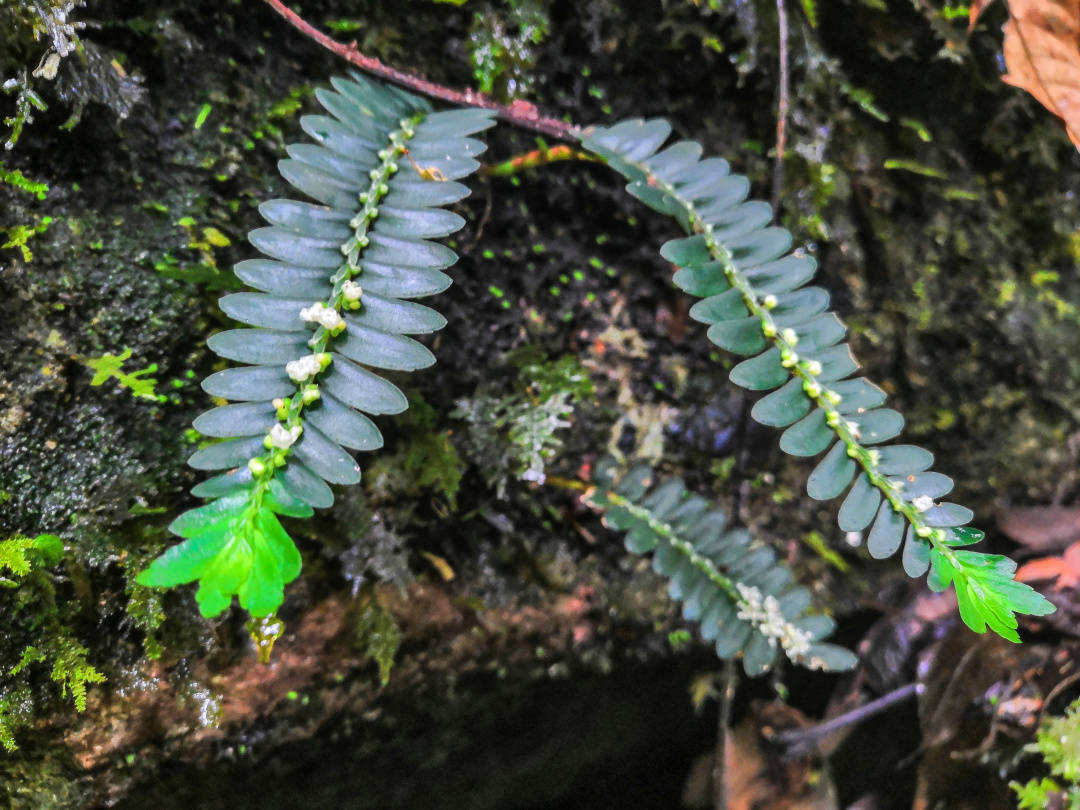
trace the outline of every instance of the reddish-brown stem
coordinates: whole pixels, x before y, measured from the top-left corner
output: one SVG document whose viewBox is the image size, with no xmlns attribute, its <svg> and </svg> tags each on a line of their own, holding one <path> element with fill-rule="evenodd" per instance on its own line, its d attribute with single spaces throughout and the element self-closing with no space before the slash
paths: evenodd
<svg viewBox="0 0 1080 810">
<path fill-rule="evenodd" d="M 522 171 L 566 160 L 595 161 L 597 159 L 585 152 L 574 150 L 564 144 L 551 147 L 533 150 L 513 157 L 494 165 L 482 166 L 480 170 L 481 176 L 510 176 Z"/>
<path fill-rule="evenodd" d="M 563 140 L 576 140 L 577 127 L 570 123 L 554 118 L 542 116 L 534 103 L 518 100 L 509 105 L 501 104 L 485 94 L 471 90 L 457 91 L 386 65 L 376 58 L 367 56 L 360 52 L 355 41 L 348 43 L 339 42 L 314 27 L 286 6 L 282 0 L 266 0 L 267 4 L 299 32 L 331 52 L 341 57 L 365 72 L 418 93 L 456 105 L 478 107 L 494 111 L 497 118 L 519 127 Z"/>
</svg>

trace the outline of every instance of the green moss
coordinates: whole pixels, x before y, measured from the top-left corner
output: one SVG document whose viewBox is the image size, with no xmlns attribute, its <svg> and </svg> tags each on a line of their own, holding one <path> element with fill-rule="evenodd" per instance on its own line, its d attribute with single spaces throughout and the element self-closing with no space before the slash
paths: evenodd
<svg viewBox="0 0 1080 810">
<path fill-rule="evenodd" d="M 82 712 L 86 710 L 87 684 L 104 682 L 105 678 L 96 668 L 87 661 L 87 648 L 69 635 L 61 631 L 51 635 L 47 638 L 45 650 L 39 650 L 28 645 L 18 667 L 12 670 L 12 675 L 17 675 L 19 668 L 34 662 L 46 662 L 52 664 L 50 677 L 60 688 L 61 697 L 66 697 L 70 694 L 77 711 Z M 32 649 L 33 653 L 28 660 L 27 655 Z"/>
<path fill-rule="evenodd" d="M 34 195 L 39 200 L 43 200 L 47 195 L 49 187 L 46 183 L 32 181 L 25 177 L 21 171 L 17 170 L 8 170 L 1 161 L 0 164 L 0 183 L 5 183 L 26 193 Z"/>
<path fill-rule="evenodd" d="M 449 431 L 438 431 L 438 412 L 416 392 L 409 396 L 409 408 L 396 422 L 404 437 L 402 444 L 396 452 L 377 456 L 368 469 L 369 490 L 377 500 L 390 500 L 396 497 L 415 497 L 425 492 L 433 492 L 444 497 L 456 510 L 456 499 L 460 486 L 464 465 L 449 437 Z"/>
<path fill-rule="evenodd" d="M 381 685 L 386 686 L 389 680 L 395 657 L 401 641 L 401 632 L 392 614 L 377 603 L 371 596 L 357 621 L 355 640 L 356 647 L 361 653 L 375 661 L 378 666 Z"/>
<path fill-rule="evenodd" d="M 0 226 L 0 233 L 6 234 L 8 240 L 0 245 L 0 249 L 18 249 L 21 253 L 24 261 L 29 262 L 33 260 L 33 254 L 28 245 L 31 239 L 45 232 L 53 221 L 51 215 L 38 218 L 37 223 L 33 225 L 19 224 L 8 226 Z"/>
<path fill-rule="evenodd" d="M 544 482 L 546 464 L 563 444 L 557 432 L 571 425 L 569 419 L 577 403 L 592 396 L 594 387 L 587 371 L 576 357 L 568 355 L 552 362 L 538 345 L 529 345 L 508 355 L 505 364 L 517 370 L 516 378 L 509 392 L 497 394 L 493 385 L 485 384 L 472 397 L 460 400 L 451 416 L 463 420 L 467 425 L 463 442 L 467 453 L 491 485 L 504 492 L 508 479 L 513 476 L 525 481 Z"/>
<path fill-rule="evenodd" d="M 123 363 L 132 356 L 132 350 L 128 347 L 119 355 L 108 353 L 100 357 L 82 359 L 83 364 L 95 372 L 91 382 L 91 386 L 100 386 L 110 379 L 115 379 L 121 387 L 129 389 L 134 397 L 148 399 L 161 402 L 167 401 L 167 397 L 156 393 L 155 388 L 158 382 L 156 378 L 145 376 L 157 372 L 158 366 L 154 362 L 144 368 L 129 372 L 123 371 Z"/>
<path fill-rule="evenodd" d="M 0 542 L 0 574 L 6 567 L 15 577 L 24 577 L 36 566 L 45 566 L 55 564 L 63 556 L 63 544 L 58 536 L 50 534 L 45 534 L 32 538 L 18 535 Z M 17 585 L 9 580 L 2 580 L 8 584 Z"/>
<path fill-rule="evenodd" d="M 4 649 L 18 658 L 3 665 L 6 675 L 0 678 L 0 745 L 10 751 L 16 749 L 16 732 L 30 724 L 36 712 L 49 704 L 49 697 L 32 675 L 38 664 L 44 664 L 50 680 L 58 687 L 60 698 L 70 697 L 77 711 L 86 710 L 88 684 L 104 682 L 105 678 L 87 659 L 88 651 L 64 621 L 70 610 L 57 602 L 54 582 L 46 569 L 58 562 L 64 551 L 63 542 L 55 535 L 45 534 L 32 539 L 19 536 L 0 542 L 0 570 L 7 568 L 16 579 L 0 581 L 12 591 L 9 597 L 14 620 L 7 626 Z"/>
<path fill-rule="evenodd" d="M 161 592 L 138 584 L 134 579 L 134 575 L 145 565 L 145 561 L 130 557 L 125 560 L 126 587 L 128 598 L 126 612 L 136 627 L 143 632 L 143 646 L 147 659 L 156 660 L 162 656 L 163 649 L 159 634 L 160 629 L 165 619 L 165 615 Z"/>
<path fill-rule="evenodd" d="M 1026 783 L 1011 782 L 1010 787 L 1016 792 L 1020 810 L 1040 810 L 1052 806 L 1072 809 L 1080 807 L 1080 729 L 1080 699 L 1069 706 L 1064 715 L 1044 718 L 1036 736 L 1036 741 L 1033 747 L 1041 756 L 1054 777 L 1062 781 L 1046 777 L 1030 780 Z"/>
<path fill-rule="evenodd" d="M 478 88 L 483 92 L 507 99 L 530 94 L 534 82 L 533 71 L 538 55 L 538 47 L 549 33 L 550 23 L 546 2 L 542 0 L 503 0 L 501 9 L 475 13 L 469 37 L 469 56 Z"/>
</svg>

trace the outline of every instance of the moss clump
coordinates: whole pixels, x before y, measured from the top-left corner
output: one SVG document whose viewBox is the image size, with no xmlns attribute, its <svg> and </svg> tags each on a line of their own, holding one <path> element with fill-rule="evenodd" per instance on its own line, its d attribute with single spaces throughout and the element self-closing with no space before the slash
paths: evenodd
<svg viewBox="0 0 1080 810">
<path fill-rule="evenodd" d="M 468 43 L 469 57 L 478 88 L 483 92 L 507 99 L 528 95 L 533 90 L 534 78 L 533 72 L 539 53 L 539 46 L 549 34 L 550 22 L 545 0 L 504 0 L 503 7 L 475 13 Z"/>
<path fill-rule="evenodd" d="M 18 535 L 0 543 L 0 571 L 8 570 L 14 579 L 0 579 L 0 584 L 10 589 L 14 622 L 5 633 L 4 648 L 5 658 L 21 647 L 14 665 L 3 667 L 9 674 L 0 681 L 0 744 L 9 751 L 17 749 L 15 733 L 30 723 L 38 710 L 51 702 L 41 683 L 31 680 L 31 670 L 38 664 L 52 665 L 48 677 L 58 686 L 61 699 L 71 696 L 77 711 L 86 711 L 87 684 L 104 682 L 104 676 L 87 661 L 88 649 L 77 640 L 66 623 L 67 611 L 57 600 L 54 582 L 48 568 L 57 564 L 64 553 L 63 542 L 55 535 L 45 534 L 32 539 Z"/>
<path fill-rule="evenodd" d="M 569 420 L 576 404 L 592 396 L 595 387 L 577 356 L 569 355 L 551 361 L 539 346 L 531 345 L 510 353 L 506 363 L 517 370 L 517 374 L 509 392 L 498 394 L 492 385 L 484 384 L 474 396 L 460 400 L 451 415 L 467 423 L 464 441 L 467 453 L 483 472 L 489 486 L 495 486 L 501 496 L 510 477 L 541 483 L 545 480 L 545 466 L 563 444 L 557 432 L 571 424 Z"/>
<path fill-rule="evenodd" d="M 1045 718 L 1041 725 L 1032 748 L 1039 753 L 1055 778 L 1045 777 L 1030 780 L 1026 783 L 1011 782 L 1010 787 L 1016 792 L 1020 810 L 1040 810 L 1047 807 L 1080 808 L 1080 699 L 1072 703 L 1063 716 Z"/>
<path fill-rule="evenodd" d="M 372 462 L 367 475 L 371 483 L 369 490 L 376 500 L 388 500 L 393 496 L 414 497 L 424 492 L 433 492 L 445 498 L 452 508 L 456 508 L 456 499 L 464 469 L 463 463 L 449 437 L 449 431 L 437 431 L 437 411 L 418 394 L 414 393 L 409 398 L 409 408 L 396 422 L 405 439 L 397 452 L 382 455 Z"/>
</svg>

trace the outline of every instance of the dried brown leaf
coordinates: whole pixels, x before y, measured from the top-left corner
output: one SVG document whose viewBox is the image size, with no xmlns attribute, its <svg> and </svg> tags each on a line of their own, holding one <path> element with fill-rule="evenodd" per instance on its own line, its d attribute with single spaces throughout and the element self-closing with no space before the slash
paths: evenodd
<svg viewBox="0 0 1080 810">
<path fill-rule="evenodd" d="M 1045 107 L 1063 120 L 1070 140 L 1080 148 L 1080 0 L 1009 0 L 1010 17 L 1004 28 L 1004 54 L 1008 72 L 1002 80 L 1028 92 Z"/>
<path fill-rule="evenodd" d="M 1053 582 L 1055 590 L 1062 590 L 1076 588 L 1080 583 L 1080 543 L 1073 543 L 1061 557 L 1046 557 L 1026 564 L 1017 571 L 1016 576 L 1017 581 L 1030 583 L 1035 582 Z"/>
<path fill-rule="evenodd" d="M 1035 551 L 1045 551 L 1061 549 L 1080 538 L 1080 507 L 1037 506 L 1007 509 L 1001 511 L 998 515 L 998 527 L 1012 539 Z"/>
</svg>

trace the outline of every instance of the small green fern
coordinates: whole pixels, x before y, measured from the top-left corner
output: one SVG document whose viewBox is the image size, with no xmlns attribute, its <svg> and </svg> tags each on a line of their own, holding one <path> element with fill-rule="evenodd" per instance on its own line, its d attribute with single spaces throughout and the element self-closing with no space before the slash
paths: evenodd
<svg viewBox="0 0 1080 810">
<path fill-rule="evenodd" d="M 123 371 L 123 365 L 132 355 L 131 348 L 127 348 L 119 355 L 107 353 L 99 357 L 79 358 L 83 364 L 95 372 L 90 384 L 94 386 L 100 386 L 110 379 L 115 379 L 121 387 L 128 388 L 135 397 L 164 402 L 165 397 L 156 393 L 157 378 L 146 376 L 157 372 L 157 363 L 152 363 L 144 368 L 129 372 Z"/>
<path fill-rule="evenodd" d="M 32 664 L 40 662 L 52 662 L 51 679 L 60 686 L 61 696 L 66 697 L 70 693 L 77 711 L 82 712 L 86 710 L 87 694 L 87 684 L 104 682 L 106 677 L 87 661 L 88 649 L 72 637 L 61 633 L 54 633 L 45 639 L 45 650 L 31 644 L 24 649 L 19 661 L 12 669 L 10 674 L 15 677 Z"/>
<path fill-rule="evenodd" d="M 682 479 L 674 478 L 653 486 L 652 469 L 640 464 L 616 479 L 614 462 L 608 459 L 595 465 L 594 484 L 583 497 L 584 503 L 603 512 L 606 526 L 626 533 L 625 547 L 634 554 L 652 553 L 653 569 L 669 579 L 670 598 L 681 602 L 684 619 L 699 622 L 702 639 L 714 643 L 718 657 L 725 659 L 740 657 L 747 675 L 758 676 L 770 670 L 781 651 L 794 663 L 813 669 L 834 671 L 851 669 L 858 659 L 848 650 L 819 640 L 831 633 L 836 623 L 825 614 L 807 613 L 812 599 L 808 590 L 793 583 L 791 573 L 768 546 L 754 543 L 748 530 L 741 528 L 728 529 L 725 512 L 710 508 L 704 497 L 689 494 Z"/>
<path fill-rule="evenodd" d="M 227 440 L 197 451 L 188 462 L 197 469 L 229 471 L 198 485 L 192 493 L 213 500 L 178 517 L 169 528 L 185 540 L 169 549 L 137 577 L 140 584 L 163 588 L 198 580 L 197 601 L 204 616 L 218 615 L 238 596 L 240 605 L 257 618 L 273 614 L 282 603 L 284 586 L 300 574 L 301 556 L 277 516 L 307 517 L 334 502 L 329 484 L 358 484 L 361 470 L 346 449 L 372 450 L 382 446 L 382 435 L 366 414 L 395 414 L 408 407 L 404 393 L 370 369 L 416 370 L 436 362 L 429 349 L 405 335 L 433 332 L 446 323 L 438 312 L 407 300 L 440 292 L 452 282 L 442 271 L 457 260 L 452 250 L 427 239 L 455 233 L 465 222 L 455 214 L 438 208 L 466 197 L 469 189 L 455 180 L 476 171 L 484 144 L 467 136 L 492 126 L 490 112 L 470 109 L 434 112 L 424 99 L 356 76 L 331 80 L 336 91 L 318 89 L 315 97 L 331 115 L 304 116 L 300 125 L 318 144 L 293 144 L 279 167 L 284 178 L 319 205 L 285 200 L 265 202 L 259 209 L 271 226 L 251 231 L 249 241 L 270 259 L 245 260 L 235 267 L 237 277 L 261 292 L 227 294 L 219 304 L 227 315 L 252 327 L 212 335 L 208 344 L 219 356 L 250 365 L 214 373 L 202 385 L 213 396 L 236 401 L 202 414 L 193 424 L 204 435 Z"/>
<path fill-rule="evenodd" d="M 811 457 L 826 453 L 808 477 L 807 492 L 813 499 L 828 500 L 847 492 L 837 519 L 843 531 L 868 531 L 867 548 L 873 558 L 888 558 L 903 548 L 903 568 L 913 578 L 929 572 L 928 584 L 936 592 L 954 586 L 962 619 L 975 633 L 990 630 L 1019 643 L 1015 613 L 1046 615 L 1055 607 L 1031 588 L 1012 579 L 1017 565 L 1006 557 L 960 549 L 983 539 L 983 532 L 966 526 L 974 514 L 962 505 L 937 501 L 954 487 L 951 478 L 929 470 L 934 455 L 918 446 L 903 444 L 874 447 L 899 435 L 905 421 L 897 411 L 882 406 L 887 394 L 865 379 L 852 377 L 859 368 L 844 338 L 847 329 L 829 309 L 830 295 L 823 287 L 806 286 L 816 272 L 816 260 L 799 250 L 790 253 L 792 235 L 781 227 L 766 227 L 773 215 L 765 202 L 745 202 L 750 186 L 746 177 L 731 174 L 726 160 L 702 157 L 701 145 L 682 140 L 660 151 L 672 131 L 668 121 L 632 119 L 610 127 L 589 129 L 581 143 L 629 180 L 627 191 L 655 210 L 673 217 L 690 236 L 665 243 L 660 254 L 678 267 L 673 283 L 701 300 L 690 309 L 690 316 L 708 326 L 707 339 L 734 354 L 749 356 L 730 371 L 731 382 L 753 391 L 772 391 L 755 403 L 750 415 L 761 424 L 784 428 L 779 447 L 791 455 Z"/>
<path fill-rule="evenodd" d="M 16 577 L 22 577 L 28 574 L 35 565 L 47 566 L 55 564 L 63 555 L 63 543 L 58 536 L 51 534 L 43 534 L 34 538 L 18 535 L 0 542 L 0 576 L 6 570 Z M 0 584 L 14 584 L 7 580 L 0 579 Z"/>
<path fill-rule="evenodd" d="M 33 538 L 16 536 L 0 542 L 0 575 L 8 571 L 14 579 L 0 576 L 0 586 L 16 589 L 12 625 L 7 628 L 9 642 L 17 649 L 22 646 L 18 662 L 0 672 L 0 745 L 9 751 L 17 750 L 16 732 L 32 722 L 35 713 L 47 698 L 40 688 L 32 685 L 29 669 L 40 662 L 51 666 L 50 677 L 58 685 L 61 698 L 71 695 L 77 712 L 86 710 L 88 684 L 104 682 L 105 676 L 87 661 L 88 650 L 66 624 L 57 599 L 53 578 L 46 569 L 60 562 L 64 553 L 64 542 L 55 534 L 43 534 Z M 17 641 L 23 629 L 22 616 L 29 621 L 33 642 Z"/>
</svg>

